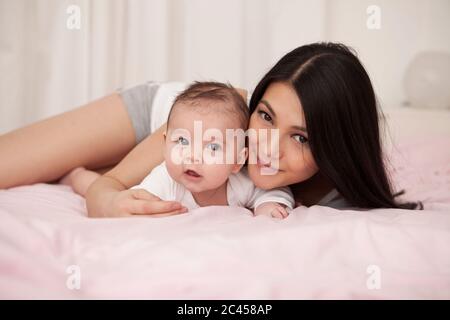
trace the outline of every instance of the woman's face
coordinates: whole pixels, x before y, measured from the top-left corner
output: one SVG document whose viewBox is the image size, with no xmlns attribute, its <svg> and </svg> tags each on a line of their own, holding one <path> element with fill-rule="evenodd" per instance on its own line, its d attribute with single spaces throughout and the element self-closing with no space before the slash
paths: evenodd
<svg viewBox="0 0 450 320">
<path fill-rule="evenodd" d="M 252 114 L 250 120 L 249 128 L 254 130 L 256 138 L 255 144 L 250 142 L 248 172 L 250 177 L 256 186 L 263 189 L 269 189 L 286 186 L 307 180 L 319 171 L 309 147 L 307 130 L 302 105 L 293 87 L 287 83 L 277 82 L 270 84 L 261 100 Z M 271 129 L 277 129 L 278 138 L 270 134 Z M 273 167 L 268 171 L 263 171 L 268 167 Z M 250 161 L 251 157 L 259 162 Z M 265 138 L 264 131 L 268 133 Z M 277 171 L 272 169 L 277 166 Z"/>
</svg>

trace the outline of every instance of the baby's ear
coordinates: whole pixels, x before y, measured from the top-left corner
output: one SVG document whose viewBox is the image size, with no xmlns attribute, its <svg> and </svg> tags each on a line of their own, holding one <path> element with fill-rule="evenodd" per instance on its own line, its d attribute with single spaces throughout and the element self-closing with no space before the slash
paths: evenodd
<svg viewBox="0 0 450 320">
<path fill-rule="evenodd" d="M 239 153 L 237 157 L 237 163 L 236 163 L 234 168 L 233 168 L 232 172 L 235 173 L 239 172 L 244 164 L 248 156 L 248 148 L 246 147 L 244 147 Z"/>
<path fill-rule="evenodd" d="M 166 140 L 166 131 L 164 131 L 163 134 L 164 140 Z"/>
<path fill-rule="evenodd" d="M 238 159 L 238 163 L 242 164 L 243 165 L 247 159 L 248 155 L 248 147 L 243 147 L 239 154 Z"/>
</svg>

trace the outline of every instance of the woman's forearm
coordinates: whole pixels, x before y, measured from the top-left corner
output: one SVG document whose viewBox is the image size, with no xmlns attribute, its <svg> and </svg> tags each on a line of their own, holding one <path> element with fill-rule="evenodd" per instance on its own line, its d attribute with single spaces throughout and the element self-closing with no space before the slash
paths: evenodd
<svg viewBox="0 0 450 320">
<path fill-rule="evenodd" d="M 103 217 L 112 216 L 110 211 L 111 209 L 110 205 L 113 197 L 116 193 L 121 191 L 126 190 L 125 186 L 118 181 L 113 178 L 106 176 L 100 176 L 88 189 L 85 197 L 86 199 L 86 204 L 89 217 Z"/>
<path fill-rule="evenodd" d="M 166 126 L 165 124 L 146 138 L 133 149 L 111 170 L 105 173 L 105 176 L 111 177 L 121 184 L 127 189 L 140 183 L 151 171 L 155 167 L 163 162 L 164 158 L 163 152 L 164 140 L 164 133 Z"/>
<path fill-rule="evenodd" d="M 118 210 L 121 208 L 116 208 L 112 198 L 119 192 L 130 188 L 135 185 L 139 184 L 151 170 L 163 161 L 163 149 L 165 124 L 157 130 L 139 144 L 118 164 L 112 169 L 96 180 L 89 188 L 86 195 L 86 203 L 89 217 L 96 217 L 115 216 L 113 210 Z"/>
</svg>

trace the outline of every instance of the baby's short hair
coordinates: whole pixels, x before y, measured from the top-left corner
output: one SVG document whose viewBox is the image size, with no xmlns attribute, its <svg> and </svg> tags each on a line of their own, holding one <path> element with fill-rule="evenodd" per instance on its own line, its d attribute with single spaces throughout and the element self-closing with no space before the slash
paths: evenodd
<svg viewBox="0 0 450 320">
<path fill-rule="evenodd" d="M 226 113 L 234 113 L 239 119 L 242 129 L 247 130 L 250 115 L 248 106 L 245 100 L 237 91 L 234 87 L 229 84 L 209 81 L 207 82 L 200 82 L 196 81 L 190 85 L 176 97 L 168 116 L 167 126 L 168 126 L 172 112 L 178 104 L 183 103 L 187 104 L 191 106 L 198 107 L 199 100 L 218 102 L 229 102 L 230 106 L 225 109 L 217 110 Z"/>
</svg>

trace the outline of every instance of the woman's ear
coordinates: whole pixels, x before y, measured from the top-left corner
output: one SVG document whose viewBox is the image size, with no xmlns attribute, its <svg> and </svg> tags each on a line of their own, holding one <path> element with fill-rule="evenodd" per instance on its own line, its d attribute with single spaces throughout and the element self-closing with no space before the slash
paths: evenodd
<svg viewBox="0 0 450 320">
<path fill-rule="evenodd" d="M 239 172 L 246 161 L 248 156 L 248 148 L 246 147 L 244 147 L 239 153 L 237 157 L 237 163 L 235 164 L 233 169 L 232 172 L 235 173 Z"/>
</svg>

